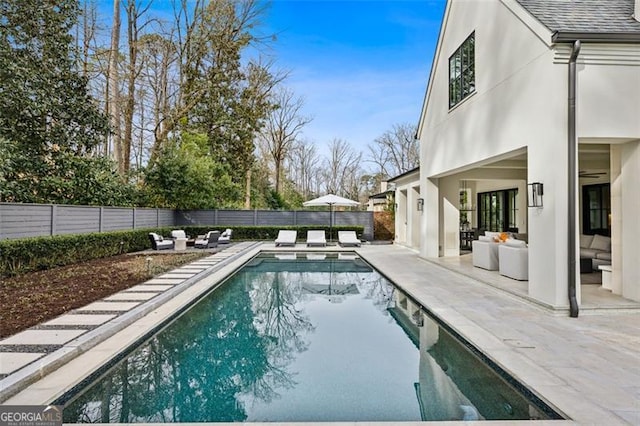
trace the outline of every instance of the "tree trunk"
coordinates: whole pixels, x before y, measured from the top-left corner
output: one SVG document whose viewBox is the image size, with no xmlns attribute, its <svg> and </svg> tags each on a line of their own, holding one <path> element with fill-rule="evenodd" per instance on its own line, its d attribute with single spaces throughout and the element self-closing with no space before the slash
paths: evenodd
<svg viewBox="0 0 640 426">
<path fill-rule="evenodd" d="M 118 65 L 119 45 L 120 23 L 120 0 L 114 0 L 113 15 L 113 26 L 111 36 L 111 41 L 108 70 L 109 115 L 111 127 L 113 147 L 113 155 L 117 164 L 120 173 L 124 173 L 123 160 L 123 154 L 120 133 L 120 106 L 118 92 Z"/>
<path fill-rule="evenodd" d="M 251 209 L 251 168 L 249 168 L 246 172 L 246 180 L 245 199 L 245 209 Z"/>
<path fill-rule="evenodd" d="M 129 63 L 127 81 L 127 97 L 124 114 L 124 134 L 122 142 L 122 157 L 123 163 L 119 168 L 124 175 L 130 170 L 130 158 L 133 135 L 133 122 L 135 102 L 135 95 L 137 71 L 138 38 L 137 21 L 137 13 L 135 0 L 131 0 L 127 5 L 127 28 L 129 56 Z"/>
</svg>

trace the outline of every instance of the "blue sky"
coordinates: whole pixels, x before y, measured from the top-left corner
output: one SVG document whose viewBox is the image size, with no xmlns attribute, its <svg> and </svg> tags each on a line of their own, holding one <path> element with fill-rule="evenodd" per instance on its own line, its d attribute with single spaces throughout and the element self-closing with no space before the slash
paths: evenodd
<svg viewBox="0 0 640 426">
<path fill-rule="evenodd" d="M 292 71 L 286 85 L 305 99 L 305 114 L 315 118 L 304 130 L 304 137 L 316 143 L 321 153 L 326 152 L 326 147 L 333 138 L 346 139 L 353 147 L 366 153 L 366 146 L 394 125 L 401 123 L 417 124 L 423 100 L 445 4 L 445 0 L 373 1 L 290 0 L 274 0 L 269 8 L 264 30 L 279 34 L 273 48 L 277 66 Z"/>
</svg>

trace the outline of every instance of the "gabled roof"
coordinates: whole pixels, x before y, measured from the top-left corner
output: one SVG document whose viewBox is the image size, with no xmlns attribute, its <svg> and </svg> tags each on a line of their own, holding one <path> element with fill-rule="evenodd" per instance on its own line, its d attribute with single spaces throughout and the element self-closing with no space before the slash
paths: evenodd
<svg viewBox="0 0 640 426">
<path fill-rule="evenodd" d="M 634 0 L 515 0 L 534 17 L 554 33 L 552 42 L 564 42 L 579 39 L 585 42 L 640 42 L 640 23 L 634 19 Z"/>
</svg>

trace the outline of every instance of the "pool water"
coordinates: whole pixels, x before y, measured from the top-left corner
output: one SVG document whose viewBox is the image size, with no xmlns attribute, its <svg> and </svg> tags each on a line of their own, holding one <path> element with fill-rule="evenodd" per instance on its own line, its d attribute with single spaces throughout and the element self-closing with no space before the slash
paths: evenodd
<svg viewBox="0 0 640 426">
<path fill-rule="evenodd" d="M 399 290 L 366 263 L 353 254 L 283 253 L 263 253 L 252 260 L 225 282 L 85 387 L 62 397 L 56 404 L 64 404 L 64 422 L 254 422 L 405 421 L 495 419 L 511 420 L 561 418 L 542 402 L 525 398 L 517 383 L 496 373 Z"/>
</svg>

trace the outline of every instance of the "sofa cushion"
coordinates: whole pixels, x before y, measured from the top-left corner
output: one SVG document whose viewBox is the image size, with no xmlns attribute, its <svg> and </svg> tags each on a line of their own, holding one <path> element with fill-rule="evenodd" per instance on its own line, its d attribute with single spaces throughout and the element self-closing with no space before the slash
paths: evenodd
<svg viewBox="0 0 640 426">
<path fill-rule="evenodd" d="M 609 237 L 604 236 L 600 235 L 594 235 L 594 236 L 593 240 L 589 248 L 593 249 L 600 250 L 607 252 L 611 252 L 611 238 Z"/>
<path fill-rule="evenodd" d="M 527 246 L 526 242 L 521 240 L 513 239 L 507 239 L 505 243 L 508 246 L 515 247 L 519 247 L 526 248 Z"/>
<path fill-rule="evenodd" d="M 598 253 L 602 253 L 602 251 L 589 248 L 582 248 L 581 246 L 580 251 L 580 257 L 583 258 L 588 258 L 595 259 Z"/>
<path fill-rule="evenodd" d="M 588 248 L 590 247 L 594 237 L 593 235 L 587 235 L 581 234 L 580 237 L 580 247 Z"/>
<path fill-rule="evenodd" d="M 480 241 L 490 242 L 494 242 L 494 238 L 489 236 L 479 236 L 478 239 Z"/>
<path fill-rule="evenodd" d="M 602 260 L 606 260 L 611 261 L 611 253 L 609 252 L 600 252 L 596 253 L 596 259 Z"/>
<path fill-rule="evenodd" d="M 499 238 L 501 234 L 501 232 L 499 232 L 485 231 L 485 236 L 491 237 L 494 238 Z"/>
</svg>

